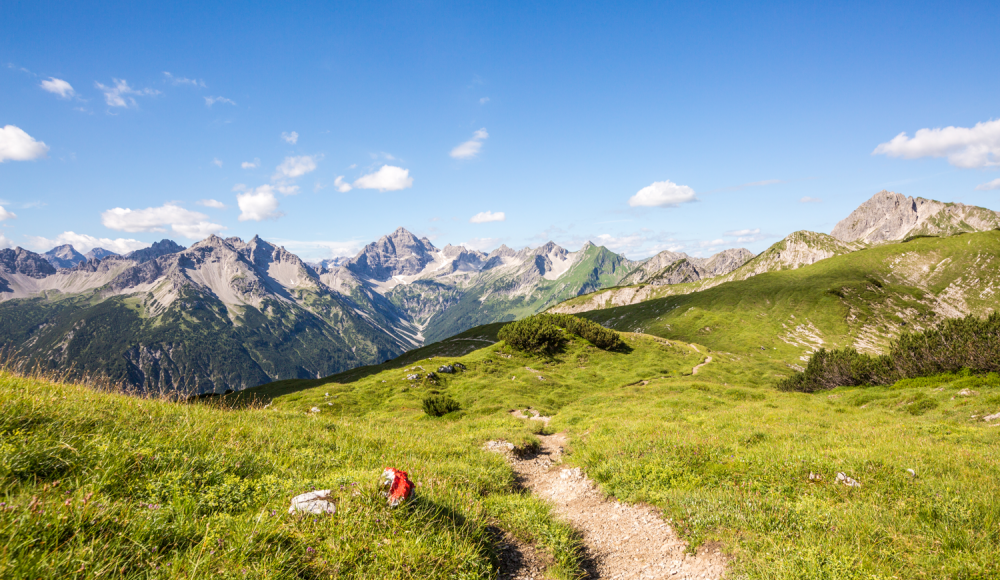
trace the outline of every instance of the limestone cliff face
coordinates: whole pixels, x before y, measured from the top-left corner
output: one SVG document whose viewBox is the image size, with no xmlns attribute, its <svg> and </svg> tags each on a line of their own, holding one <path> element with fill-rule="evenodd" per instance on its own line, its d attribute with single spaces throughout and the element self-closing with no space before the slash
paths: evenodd
<svg viewBox="0 0 1000 580">
<path fill-rule="evenodd" d="M 952 235 L 963 232 L 983 231 L 1000 227 L 1000 213 L 983 208 L 956 203 L 943 203 L 938 201 L 911 197 L 883 190 L 864 203 L 836 225 L 831 233 L 833 237 L 846 242 L 862 242 L 874 244 L 900 240 L 916 235 Z"/>
</svg>

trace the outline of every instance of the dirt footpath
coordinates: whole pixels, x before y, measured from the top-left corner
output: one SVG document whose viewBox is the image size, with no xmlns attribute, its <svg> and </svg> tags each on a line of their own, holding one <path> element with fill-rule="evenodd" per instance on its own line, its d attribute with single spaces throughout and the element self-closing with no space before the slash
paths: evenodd
<svg viewBox="0 0 1000 580">
<path fill-rule="evenodd" d="M 581 533 L 588 556 L 590 579 L 668 579 L 673 580 L 718 579 L 723 577 L 726 560 L 719 550 L 702 547 L 695 556 L 685 554 L 686 542 L 677 537 L 669 525 L 650 507 L 606 500 L 591 481 L 577 468 L 560 467 L 562 452 L 567 440 L 563 434 L 540 436 L 542 447 L 536 455 L 519 458 L 510 454 L 512 465 L 522 484 L 536 495 L 553 502 L 557 513 Z M 507 577 L 524 577 L 517 573 Z"/>
</svg>

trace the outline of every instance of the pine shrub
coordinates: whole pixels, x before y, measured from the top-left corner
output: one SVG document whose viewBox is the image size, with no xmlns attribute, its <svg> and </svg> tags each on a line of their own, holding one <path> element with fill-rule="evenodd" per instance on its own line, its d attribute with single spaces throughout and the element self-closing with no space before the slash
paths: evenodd
<svg viewBox="0 0 1000 580">
<path fill-rule="evenodd" d="M 561 347 L 567 333 L 581 337 L 600 349 L 612 351 L 624 348 L 625 344 L 618 332 L 604 327 L 594 321 L 565 314 L 540 314 L 504 325 L 497 337 L 516 350 L 535 353 L 552 353 Z"/>
<path fill-rule="evenodd" d="M 430 395 L 422 400 L 422 405 L 424 410 L 427 415 L 435 417 L 439 417 L 455 411 L 461 410 L 458 402 L 447 395 Z"/>
<path fill-rule="evenodd" d="M 961 319 L 950 319 L 933 328 L 920 333 L 904 333 L 891 344 L 888 354 L 875 356 L 860 353 L 851 347 L 828 351 L 822 348 L 812 356 L 805 370 L 778 383 L 779 390 L 810 392 L 832 389 L 839 386 L 882 385 L 892 384 L 899 380 L 967 370 L 975 374 L 1000 372 L 1000 313 L 995 312 L 985 319 L 979 319 L 971 315 Z"/>
</svg>

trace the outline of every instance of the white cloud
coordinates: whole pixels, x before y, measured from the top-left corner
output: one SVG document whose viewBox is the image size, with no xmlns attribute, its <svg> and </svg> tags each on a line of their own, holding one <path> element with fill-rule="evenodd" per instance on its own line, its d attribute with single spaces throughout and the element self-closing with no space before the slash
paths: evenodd
<svg viewBox="0 0 1000 580">
<path fill-rule="evenodd" d="M 282 178 L 296 178 L 315 170 L 317 166 L 316 161 L 320 157 L 304 155 L 305 156 L 286 157 L 284 161 L 277 167 L 277 173 L 274 177 L 275 179 Z"/>
<path fill-rule="evenodd" d="M 226 205 L 221 202 L 214 199 L 203 199 L 196 202 L 199 205 L 212 208 L 219 209 L 225 209 Z"/>
<path fill-rule="evenodd" d="M 223 166 L 223 162 L 217 158 L 214 158 L 212 163 L 218 167 L 222 168 L 221 167 Z"/>
<path fill-rule="evenodd" d="M 476 157 L 479 153 L 482 147 L 482 142 L 488 138 L 488 132 L 484 128 L 475 131 L 473 138 L 457 146 L 450 152 L 450 156 L 456 159 L 471 159 Z"/>
<path fill-rule="evenodd" d="M 806 196 L 801 198 L 799 201 L 801 203 L 820 203 L 823 201 L 819 198 L 815 198 Z"/>
<path fill-rule="evenodd" d="M 353 187 L 360 189 L 377 189 L 380 191 L 396 191 L 412 187 L 413 182 L 413 178 L 409 176 L 409 170 L 398 167 L 387 165 L 383 165 L 378 171 L 365 175 L 354 181 Z"/>
<path fill-rule="evenodd" d="M 207 107 L 210 107 L 216 103 L 221 103 L 233 105 L 235 106 L 237 104 L 235 102 L 227 98 L 220 96 L 213 97 L 211 96 L 205 96 L 204 99 Z"/>
<path fill-rule="evenodd" d="M 479 103 L 481 104 L 485 104 L 489 102 L 491 98 L 487 97 L 483 97 L 479 99 Z"/>
<path fill-rule="evenodd" d="M 944 128 L 928 129 L 919 129 L 911 139 L 904 131 L 888 142 L 878 145 L 872 155 L 882 154 L 909 159 L 924 157 L 946 157 L 949 163 L 957 167 L 966 168 L 978 168 L 1000 165 L 1000 119 L 978 123 L 971 128 L 949 126 Z"/>
<path fill-rule="evenodd" d="M 7 125 L 0 132 L 0 163 L 8 160 L 21 161 L 38 159 L 46 156 L 49 148 L 44 142 L 37 141 L 17 126 Z"/>
<path fill-rule="evenodd" d="M 758 228 L 753 229 L 748 229 L 736 230 L 725 232 L 724 236 L 736 237 L 754 235 L 759 234 L 761 230 Z"/>
<path fill-rule="evenodd" d="M 656 182 L 641 189 L 629 199 L 629 206 L 634 207 L 675 207 L 682 203 L 696 201 L 694 190 L 688 186 L 676 184 L 668 180 Z"/>
<path fill-rule="evenodd" d="M 7 238 L 2 234 L 0 234 L 0 249 L 4 249 L 12 247 L 13 245 L 12 241 Z"/>
<path fill-rule="evenodd" d="M 60 245 L 71 244 L 78 252 L 85 253 L 95 248 L 100 247 L 121 254 L 148 247 L 149 243 L 133 239 L 120 238 L 114 239 L 97 237 L 85 234 L 78 234 L 72 231 L 66 231 L 53 239 L 37 236 L 27 236 L 29 240 L 29 246 L 37 251 L 43 252 Z"/>
<path fill-rule="evenodd" d="M 186 209 L 172 203 L 168 203 L 162 206 L 136 210 L 118 207 L 106 211 L 101 214 L 102 224 L 110 229 L 129 232 L 166 232 L 168 227 L 175 232 L 190 239 L 200 239 L 227 229 L 222 225 L 209 222 L 207 215 Z"/>
<path fill-rule="evenodd" d="M 721 239 L 717 239 L 715 240 L 707 241 L 703 241 L 699 242 L 699 246 L 704 248 L 706 247 L 717 246 L 725 244 L 725 240 Z"/>
<path fill-rule="evenodd" d="M 481 223 L 505 221 L 505 212 L 498 212 L 484 211 L 476 214 L 469 219 L 470 223 Z"/>
<path fill-rule="evenodd" d="M 75 95 L 75 91 L 70 84 L 64 80 L 51 77 L 47 80 L 43 80 L 40 85 L 44 90 L 57 95 L 65 99 L 71 98 Z"/>
<path fill-rule="evenodd" d="M 238 205 L 241 211 L 238 221 L 260 221 L 268 219 L 277 219 L 285 214 L 278 210 L 279 203 L 274 194 L 274 188 L 270 185 L 263 185 L 257 188 L 237 195 Z"/>
<path fill-rule="evenodd" d="M 4 207 L 0 206 L 0 221 L 4 221 L 8 219 L 17 218 L 16 214 L 5 209 Z"/>
<path fill-rule="evenodd" d="M 175 85 L 190 85 L 203 88 L 207 88 L 203 80 L 197 79 L 190 79 L 182 77 L 176 77 L 168 72 L 163 72 L 168 81 Z"/>
<path fill-rule="evenodd" d="M 1000 177 L 989 182 L 978 185 L 975 189 L 979 191 L 1000 190 Z"/>
<path fill-rule="evenodd" d="M 303 258 L 311 260 L 317 260 L 341 257 L 352 257 L 357 254 L 360 249 L 364 247 L 365 243 L 359 240 L 338 241 L 320 240 L 290 240 L 278 238 L 272 241 Z"/>
<path fill-rule="evenodd" d="M 296 144 L 299 136 L 297 132 L 294 131 L 290 132 L 283 132 L 280 137 L 285 141 L 290 144 Z"/>
<path fill-rule="evenodd" d="M 634 249 L 639 247 L 647 240 L 642 236 L 637 234 L 622 236 L 614 236 L 607 234 L 596 235 L 596 244 L 617 252 L 621 251 Z"/>
<path fill-rule="evenodd" d="M 344 176 L 338 176 L 335 180 L 334 185 L 339 192 L 344 193 L 351 191 L 352 187 L 349 183 L 345 182 Z"/>
<path fill-rule="evenodd" d="M 125 80 L 113 79 L 114 87 L 109 87 L 96 81 L 94 85 L 104 93 L 106 104 L 112 107 L 121 107 L 123 108 L 136 107 L 137 103 L 131 95 L 140 96 L 154 96 L 160 94 L 160 91 L 148 88 L 142 89 L 132 89 Z"/>
<path fill-rule="evenodd" d="M 354 169 L 358 167 L 357 163 L 354 163 L 347 167 L 347 169 Z"/>
<path fill-rule="evenodd" d="M 495 248 L 502 242 L 501 238 L 474 238 L 460 244 L 460 245 L 469 249 L 480 251 L 487 251 Z"/>
<path fill-rule="evenodd" d="M 251 169 L 256 168 L 260 164 L 260 160 L 256 157 L 253 162 L 246 161 L 241 163 L 241 167 L 244 169 Z"/>
<path fill-rule="evenodd" d="M 284 195 L 294 195 L 298 193 L 301 188 L 297 185 L 289 185 L 280 183 L 275 185 L 275 189 L 280 193 Z"/>
</svg>

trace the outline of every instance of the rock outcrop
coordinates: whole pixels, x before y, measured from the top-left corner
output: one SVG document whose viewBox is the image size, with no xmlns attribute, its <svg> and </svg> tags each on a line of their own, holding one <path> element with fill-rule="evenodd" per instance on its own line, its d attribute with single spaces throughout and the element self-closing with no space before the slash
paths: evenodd
<svg viewBox="0 0 1000 580">
<path fill-rule="evenodd" d="M 69 244 L 57 246 L 41 255 L 57 269 L 63 269 L 73 267 L 87 259 L 84 255 L 77 252 L 73 246 Z"/>
<path fill-rule="evenodd" d="M 956 203 L 947 203 L 921 198 L 908 197 L 901 194 L 883 190 L 862 204 L 847 217 L 838 223 L 830 233 L 833 237 L 846 242 L 860 242 L 875 244 L 895 241 L 918 235 L 952 235 L 964 232 L 983 231 L 1000 227 L 1000 213 L 988 209 Z"/>
<path fill-rule="evenodd" d="M 154 242 L 150 247 L 145 248 L 128 253 L 125 257 L 140 263 L 155 259 L 162 256 L 182 251 L 186 248 L 168 239 L 165 239 L 158 242 Z"/>
</svg>

